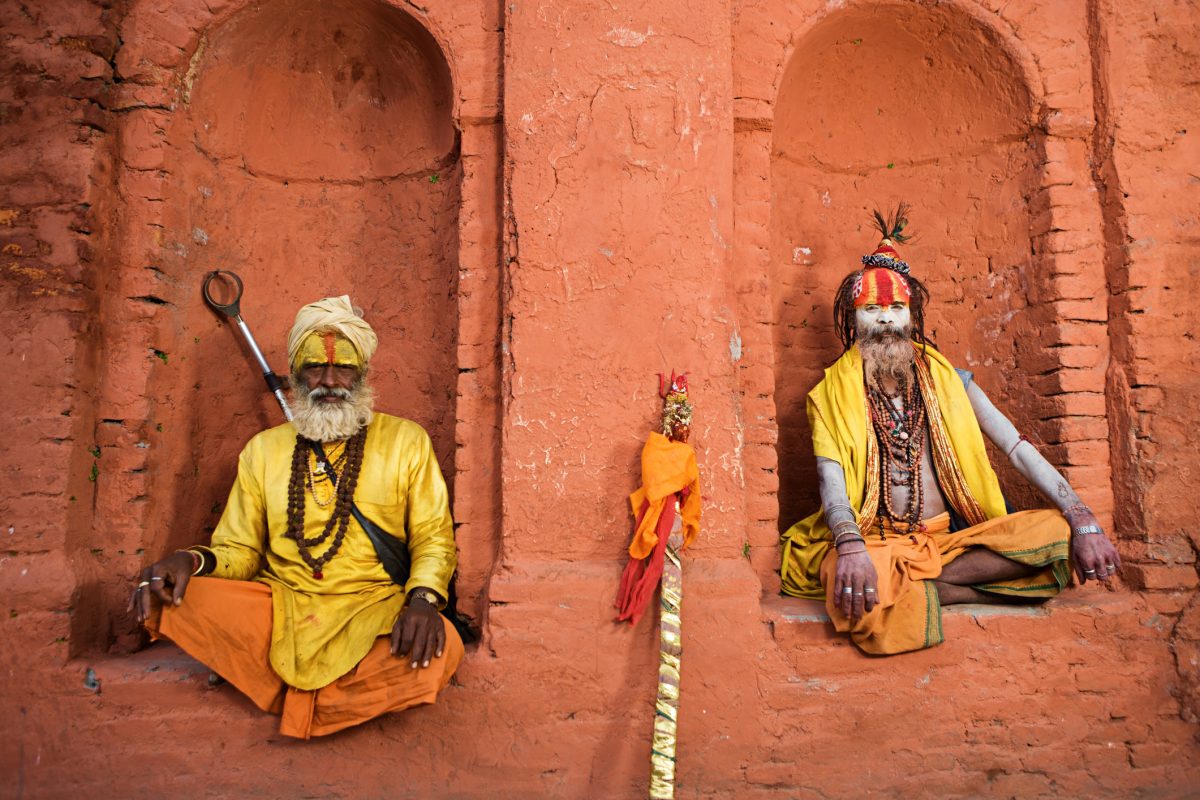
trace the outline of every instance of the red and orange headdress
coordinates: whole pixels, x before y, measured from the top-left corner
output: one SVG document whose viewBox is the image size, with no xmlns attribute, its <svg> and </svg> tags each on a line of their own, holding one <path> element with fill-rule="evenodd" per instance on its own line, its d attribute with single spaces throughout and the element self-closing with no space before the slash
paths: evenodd
<svg viewBox="0 0 1200 800">
<path fill-rule="evenodd" d="M 903 233 L 907 221 L 908 205 L 902 202 L 891 217 L 886 220 L 878 210 L 874 211 L 874 217 L 883 237 L 873 253 L 861 258 L 865 268 L 855 282 L 853 289 L 854 306 L 875 305 L 889 305 L 895 302 L 910 303 L 912 291 L 906 276 L 910 273 L 909 265 L 901 259 L 895 247 L 897 243 L 903 244 L 911 238 Z"/>
</svg>

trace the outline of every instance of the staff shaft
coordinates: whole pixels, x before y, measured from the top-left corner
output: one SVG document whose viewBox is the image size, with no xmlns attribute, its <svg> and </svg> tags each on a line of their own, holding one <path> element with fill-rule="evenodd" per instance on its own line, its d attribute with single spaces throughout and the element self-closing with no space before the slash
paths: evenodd
<svg viewBox="0 0 1200 800">
<path fill-rule="evenodd" d="M 671 800 L 674 796 L 674 789 L 681 658 L 682 651 L 681 632 L 682 573 L 679 552 L 682 545 L 682 523 L 676 504 L 676 516 L 665 550 L 664 569 L 661 583 L 660 650 L 659 674 L 651 758 L 651 776 L 649 796 L 652 800 Z"/>
</svg>

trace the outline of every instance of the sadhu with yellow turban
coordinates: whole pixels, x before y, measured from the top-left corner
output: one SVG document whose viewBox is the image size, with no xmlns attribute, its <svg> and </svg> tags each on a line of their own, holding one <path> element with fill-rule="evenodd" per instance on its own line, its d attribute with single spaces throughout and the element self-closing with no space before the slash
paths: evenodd
<svg viewBox="0 0 1200 800">
<path fill-rule="evenodd" d="M 1073 561 L 1079 581 L 1110 579 L 1120 568 L 1120 558 L 1093 514 L 1064 479 L 990 401 L 969 372 L 955 369 L 924 334 L 924 313 L 929 294 L 900 257 L 896 246 L 906 243 L 907 207 L 902 204 L 890 218 L 874 213 L 883 238 L 876 249 L 841 283 L 834 305 L 835 326 L 845 350 L 809 395 L 807 407 L 817 460 L 822 508 L 783 533 L 782 588 L 790 596 L 824 598 L 832 623 L 867 653 L 889 655 L 941 643 L 941 605 L 963 602 L 1019 602 L 1056 595 L 1068 582 Z M 1057 509 L 1009 512 L 983 443 L 985 434 Z"/>
<path fill-rule="evenodd" d="M 416 422 L 374 411 L 367 369 L 377 347 L 377 335 L 346 296 L 327 298 L 301 308 L 287 340 L 296 411 L 295 420 L 255 435 L 241 452 L 236 480 L 210 545 L 179 551 L 144 569 L 132 601 L 153 637 L 170 639 L 238 688 L 263 710 L 281 715 L 281 733 L 302 738 L 327 734 L 392 711 L 435 701 L 464 655 L 461 637 L 440 615 L 456 565 L 455 545 L 446 486 L 427 434 Z M 399 586 L 383 567 L 376 549 L 353 513 L 352 507 L 406 548 L 411 563 L 407 580 Z"/>
</svg>

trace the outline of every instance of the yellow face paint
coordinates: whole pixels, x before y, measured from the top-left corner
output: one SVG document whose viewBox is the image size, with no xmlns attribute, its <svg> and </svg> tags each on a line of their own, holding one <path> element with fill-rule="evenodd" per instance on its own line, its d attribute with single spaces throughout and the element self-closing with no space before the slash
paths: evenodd
<svg viewBox="0 0 1200 800">
<path fill-rule="evenodd" d="M 297 351 L 293 369 L 300 369 L 308 366 L 330 364 L 337 366 L 346 366 L 361 370 L 364 365 L 356 350 L 349 340 L 333 332 L 315 332 L 308 335 L 301 344 Z"/>
</svg>

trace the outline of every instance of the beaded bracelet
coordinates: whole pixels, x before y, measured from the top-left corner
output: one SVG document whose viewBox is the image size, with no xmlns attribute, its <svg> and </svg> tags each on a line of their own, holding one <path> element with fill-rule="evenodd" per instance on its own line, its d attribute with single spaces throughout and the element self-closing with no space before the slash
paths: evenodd
<svg viewBox="0 0 1200 800">
<path fill-rule="evenodd" d="M 1065 516 L 1076 513 L 1092 513 L 1090 508 L 1084 503 L 1080 502 L 1070 506 L 1062 511 L 1061 513 Z"/>
</svg>

